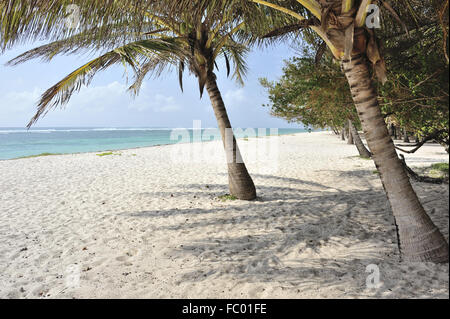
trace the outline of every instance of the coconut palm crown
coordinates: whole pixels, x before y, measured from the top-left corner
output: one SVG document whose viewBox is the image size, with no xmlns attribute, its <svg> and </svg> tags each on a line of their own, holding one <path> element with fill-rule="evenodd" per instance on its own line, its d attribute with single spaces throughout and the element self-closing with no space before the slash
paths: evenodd
<svg viewBox="0 0 450 319">
<path fill-rule="evenodd" d="M 33 7 L 28 1 L 11 1 L 1 2 L 0 9 L 2 8 L 0 41 L 3 49 L 28 40 L 49 39 L 54 41 L 26 52 L 12 60 L 7 64 L 15 65 L 37 58 L 50 62 L 56 55 L 66 54 L 101 53 L 98 57 L 79 67 L 45 92 L 38 103 L 37 112 L 28 124 L 28 128 L 53 108 L 66 104 L 74 92 L 79 91 L 83 85 L 88 85 L 97 73 L 117 64 L 122 64 L 134 71 L 134 80 L 128 89 L 136 95 L 147 74 L 157 75 L 168 68 L 177 68 L 179 75 L 179 85 L 183 90 L 183 74 L 186 69 L 197 78 L 201 96 L 206 85 L 226 149 L 232 152 L 227 152 L 230 192 L 241 199 L 254 199 L 256 195 L 255 187 L 242 160 L 234 136 L 231 144 L 225 140 L 226 130 L 232 128 L 224 104 L 217 86 L 214 72 L 219 58 L 224 58 L 227 74 L 231 74 L 241 84 L 247 69 L 245 59 L 251 34 L 245 32 L 244 13 L 255 7 L 255 4 L 236 0 L 198 1 L 129 1 L 125 0 L 107 1 L 42 1 L 36 0 Z M 67 8 L 69 4 L 76 5 L 78 22 L 75 29 L 67 26 Z"/>
<path fill-rule="evenodd" d="M 15 43 L 38 38 L 42 36 L 57 40 L 28 51 L 7 63 L 12 66 L 37 58 L 48 62 L 58 55 L 93 53 L 101 52 L 101 55 L 78 68 L 44 93 L 38 105 L 38 111 L 28 125 L 29 127 L 51 108 L 67 103 L 74 92 L 79 90 L 83 84 L 88 84 L 97 73 L 117 64 L 121 64 L 134 70 L 134 81 L 130 88 L 133 93 L 138 93 L 143 80 L 148 73 L 158 75 L 167 68 L 175 67 L 179 70 L 181 90 L 183 72 L 187 69 L 198 78 L 201 95 L 205 86 L 207 73 L 212 73 L 219 58 L 224 58 L 228 75 L 233 69 L 233 77 L 242 84 L 247 69 L 245 59 L 248 48 L 241 42 L 234 41 L 233 36 L 240 31 L 241 36 L 244 23 L 237 14 L 236 4 L 240 1 L 198 1 L 194 3 L 180 1 L 144 1 L 140 10 L 136 10 L 136 1 L 113 1 L 109 10 L 101 13 L 108 16 L 112 23 L 104 24 L 105 17 L 96 23 L 90 22 L 91 27 L 79 27 L 89 18 L 93 11 L 102 11 L 89 1 L 38 1 L 38 8 L 49 11 L 48 17 L 41 18 L 36 22 L 32 21 L 18 29 L 30 34 L 15 34 L 7 29 L 9 14 L 13 17 L 21 12 L 27 12 L 26 1 L 17 2 L 16 7 L 9 8 L 2 19 L 3 30 L 0 38 L 4 48 L 10 47 Z M 86 14 L 80 13 L 78 28 L 66 28 L 64 8 L 68 3 L 74 3 L 81 8 L 88 7 Z M 51 23 L 53 30 L 59 27 L 63 31 L 51 33 L 46 29 Z M 130 20 L 123 21 L 121 17 L 125 13 L 129 14 Z M 140 23 L 135 24 L 133 19 L 142 19 Z M 44 19 L 53 19 L 50 23 Z M 103 3 L 104 8 L 109 6 Z M 116 13 L 121 11 L 121 16 Z M 190 3 L 190 7 L 185 6 Z"/>
</svg>

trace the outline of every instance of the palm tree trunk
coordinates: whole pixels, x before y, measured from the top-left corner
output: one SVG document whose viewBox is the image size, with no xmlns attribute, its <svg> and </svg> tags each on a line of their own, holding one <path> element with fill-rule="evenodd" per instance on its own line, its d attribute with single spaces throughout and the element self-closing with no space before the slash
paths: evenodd
<svg viewBox="0 0 450 319">
<path fill-rule="evenodd" d="M 223 144 L 227 154 L 227 159 L 230 195 L 233 195 L 242 200 L 252 200 L 256 198 L 256 190 L 252 179 L 249 174 L 240 154 L 239 148 L 232 130 L 231 124 L 228 117 L 224 103 L 217 85 L 215 75 L 211 74 L 207 79 L 206 86 L 218 124 L 221 133 Z M 232 140 L 232 145 L 228 144 L 227 140 Z M 232 137 L 228 139 L 227 136 Z"/>
<path fill-rule="evenodd" d="M 349 132 L 348 127 L 348 121 L 346 121 L 344 126 L 345 136 L 347 140 L 349 136 L 348 135 Z"/>
<path fill-rule="evenodd" d="M 352 133 L 351 126 L 351 122 L 352 121 L 348 120 L 348 126 L 347 124 L 348 132 L 348 137 L 347 144 L 355 144 Z"/>
<path fill-rule="evenodd" d="M 410 142 L 407 130 L 406 129 L 405 127 L 403 130 L 403 142 L 407 142 L 408 143 Z"/>
<path fill-rule="evenodd" d="M 426 213 L 411 185 L 408 177 L 398 157 L 384 121 L 377 99 L 377 93 L 371 80 L 368 63 L 366 56 L 362 54 L 353 56 L 351 60 L 342 61 L 343 69 L 349 83 L 353 99 L 364 130 L 369 147 L 373 154 L 372 157 L 379 172 L 381 180 L 393 212 L 398 233 L 400 251 L 404 259 L 410 261 L 448 262 L 448 243 Z"/>
<path fill-rule="evenodd" d="M 372 155 L 371 152 L 367 149 L 363 143 L 359 134 L 352 122 L 353 121 L 349 120 L 349 124 L 351 131 L 352 136 L 354 140 L 356 147 L 361 157 L 369 159 Z"/>
<path fill-rule="evenodd" d="M 395 125 L 391 123 L 389 127 L 389 133 L 392 138 L 393 139 L 394 139 L 396 134 L 395 131 Z"/>
<path fill-rule="evenodd" d="M 342 128 L 341 133 L 341 138 L 344 142 L 345 140 L 345 128 L 346 127 Z"/>
</svg>

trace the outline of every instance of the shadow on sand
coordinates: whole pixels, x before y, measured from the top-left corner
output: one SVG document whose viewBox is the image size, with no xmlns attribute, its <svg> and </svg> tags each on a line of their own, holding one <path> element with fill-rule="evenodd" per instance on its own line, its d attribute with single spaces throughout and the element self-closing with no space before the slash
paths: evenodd
<svg viewBox="0 0 450 319">
<path fill-rule="evenodd" d="M 432 296 L 442 297 L 439 291 L 434 296 L 430 291 L 430 286 L 435 285 L 433 269 L 427 271 L 428 283 L 415 286 L 405 278 L 406 274 L 413 277 L 415 269 L 408 268 L 408 264 L 400 261 L 396 240 L 396 234 L 391 211 L 384 193 L 381 189 L 368 188 L 361 191 L 341 191 L 327 186 L 298 179 L 258 174 L 257 179 L 286 183 L 294 186 L 290 187 L 264 185 L 257 188 L 261 198 L 251 202 L 232 201 L 228 202 L 217 202 L 217 206 L 205 208 L 185 208 L 124 213 L 131 217 L 162 219 L 152 231 L 167 235 L 180 236 L 183 247 L 173 247 L 171 254 L 177 258 L 198 259 L 195 269 L 187 270 L 178 277 L 178 283 L 197 282 L 223 277 L 237 284 L 254 283 L 274 283 L 281 289 L 300 296 L 320 296 L 320 290 L 331 290 L 339 297 L 385 297 L 394 296 L 408 287 L 410 297 Z M 142 196 L 163 197 L 195 197 L 202 202 L 227 191 L 227 185 L 209 185 L 193 184 L 182 187 L 191 191 L 171 193 L 167 192 L 143 193 Z M 373 290 L 366 288 L 366 266 L 374 263 L 380 267 L 382 288 Z M 370 170 L 341 173 L 342 178 L 370 179 L 374 177 Z"/>
</svg>

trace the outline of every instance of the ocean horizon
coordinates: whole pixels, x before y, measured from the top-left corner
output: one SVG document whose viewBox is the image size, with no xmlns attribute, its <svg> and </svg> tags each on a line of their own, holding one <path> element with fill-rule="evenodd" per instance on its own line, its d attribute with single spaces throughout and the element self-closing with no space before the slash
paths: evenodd
<svg viewBox="0 0 450 319">
<path fill-rule="evenodd" d="M 184 142 L 178 134 L 182 131 L 189 133 L 191 143 L 200 141 L 194 138 L 194 131 L 201 130 L 201 141 L 210 141 L 214 139 L 210 136 L 219 133 L 218 128 L 179 128 L 157 127 L 36 127 L 29 129 L 17 127 L 0 127 L 0 160 L 6 160 L 48 153 L 55 154 L 64 154 L 108 151 L 173 144 Z M 307 128 L 234 128 L 236 138 L 263 136 L 277 134 L 282 135 L 307 132 Z"/>
</svg>

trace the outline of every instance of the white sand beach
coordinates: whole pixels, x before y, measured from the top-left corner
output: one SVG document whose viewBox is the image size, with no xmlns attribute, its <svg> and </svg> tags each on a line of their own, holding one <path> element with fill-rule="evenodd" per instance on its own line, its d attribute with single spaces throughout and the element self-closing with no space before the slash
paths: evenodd
<svg viewBox="0 0 450 319">
<path fill-rule="evenodd" d="M 125 150 L 113 153 L 121 155 L 96 156 L 101 152 L 0 161 L 0 298 L 449 298 L 449 265 L 400 262 L 393 218 L 372 161 L 359 158 L 355 146 L 349 145 L 330 132 L 320 132 L 239 140 L 244 159 L 257 187 L 258 199 L 254 201 L 221 200 L 217 197 L 228 192 L 225 158 L 220 142 L 208 142 L 201 161 L 193 161 L 185 154 L 199 145 L 184 144 Z M 449 190 L 447 184 L 438 185 L 413 182 L 414 187 L 427 211 L 448 240 L 449 215 Z M 404 155 L 410 167 L 425 166 L 437 162 L 448 162 L 448 155 L 441 146 L 427 144 L 416 153 Z M 247 151 L 264 140 L 277 150 L 278 158 L 251 159 Z M 375 288 L 366 287 L 367 265 L 378 265 L 381 283 Z"/>
</svg>

